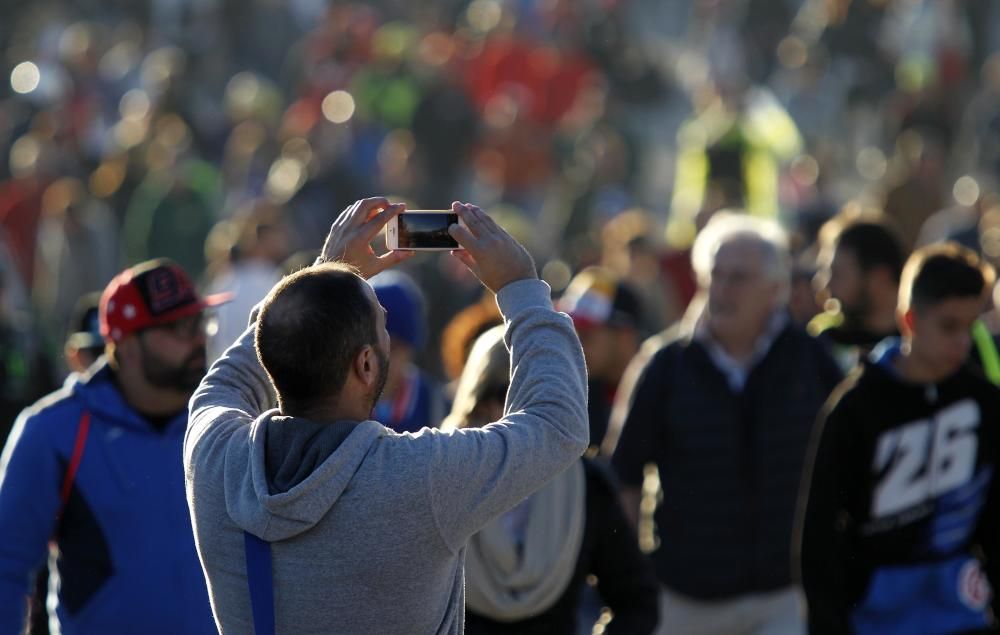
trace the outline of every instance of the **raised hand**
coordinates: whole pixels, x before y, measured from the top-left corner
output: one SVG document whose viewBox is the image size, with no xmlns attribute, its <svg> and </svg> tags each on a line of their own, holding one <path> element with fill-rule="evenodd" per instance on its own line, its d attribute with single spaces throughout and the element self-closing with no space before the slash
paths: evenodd
<svg viewBox="0 0 1000 635">
<path fill-rule="evenodd" d="M 367 279 L 388 268 L 412 256 L 414 252 L 404 251 L 392 251 L 380 257 L 376 255 L 371 246 L 371 242 L 388 221 L 403 211 L 406 207 L 400 203 L 392 204 L 384 197 L 375 197 L 359 200 L 344 210 L 333 223 L 316 263 L 336 261 L 347 263 L 357 268 L 362 276 Z"/>
<path fill-rule="evenodd" d="M 465 249 L 451 251 L 452 255 L 464 263 L 490 291 L 497 292 L 507 284 L 523 279 L 538 278 L 533 260 L 527 250 L 477 206 L 455 202 L 451 206 L 465 225 L 450 225 L 449 233 Z"/>
</svg>

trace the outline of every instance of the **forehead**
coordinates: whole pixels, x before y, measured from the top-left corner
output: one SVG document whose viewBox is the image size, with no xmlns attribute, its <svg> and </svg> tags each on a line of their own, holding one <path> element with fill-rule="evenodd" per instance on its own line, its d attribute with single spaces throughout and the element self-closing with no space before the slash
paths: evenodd
<svg viewBox="0 0 1000 635">
<path fill-rule="evenodd" d="M 855 250 L 849 247 L 838 244 L 828 252 L 830 263 L 835 263 L 839 266 L 850 266 L 860 268 L 860 263 Z"/>
<path fill-rule="evenodd" d="M 964 297 L 954 297 L 948 298 L 936 304 L 925 307 L 921 309 L 917 309 L 917 313 L 932 319 L 970 321 L 976 320 L 985 308 L 985 299 L 975 296 L 968 296 Z"/>
<path fill-rule="evenodd" d="M 723 243 L 716 252 L 713 263 L 713 269 L 720 268 L 751 271 L 760 269 L 763 263 L 763 247 L 758 241 L 745 238 L 740 238 Z"/>
</svg>

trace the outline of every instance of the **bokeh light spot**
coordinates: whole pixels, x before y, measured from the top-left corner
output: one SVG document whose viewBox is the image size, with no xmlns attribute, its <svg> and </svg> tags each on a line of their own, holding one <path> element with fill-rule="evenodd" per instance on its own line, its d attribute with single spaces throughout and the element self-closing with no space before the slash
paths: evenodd
<svg viewBox="0 0 1000 635">
<path fill-rule="evenodd" d="M 953 195 L 955 199 L 960 205 L 968 207 L 974 205 L 979 198 L 980 194 L 980 188 L 978 183 L 972 176 L 966 175 L 959 178 L 955 183 L 953 189 Z"/>
<path fill-rule="evenodd" d="M 887 161 L 883 152 L 879 149 L 875 147 L 868 147 L 861 150 L 858 154 L 856 160 L 856 168 L 859 174 L 868 181 L 876 181 L 880 179 L 885 175 L 887 168 Z"/>
<path fill-rule="evenodd" d="M 341 90 L 329 93 L 323 100 L 321 108 L 325 118 L 331 122 L 337 124 L 344 123 L 351 119 L 355 111 L 355 103 L 353 98 L 348 92 Z"/>
<path fill-rule="evenodd" d="M 554 292 L 559 292 L 565 289 L 568 285 L 572 276 L 572 271 L 569 265 L 564 261 L 557 258 L 546 263 L 542 269 L 541 276 L 544 281 L 548 283 L 551 288 Z"/>
<path fill-rule="evenodd" d="M 41 76 L 38 66 L 31 61 L 24 61 L 15 66 L 10 75 L 10 83 L 11 87 L 16 93 L 23 94 L 27 94 L 33 92 L 38 86 L 40 82 Z"/>
</svg>

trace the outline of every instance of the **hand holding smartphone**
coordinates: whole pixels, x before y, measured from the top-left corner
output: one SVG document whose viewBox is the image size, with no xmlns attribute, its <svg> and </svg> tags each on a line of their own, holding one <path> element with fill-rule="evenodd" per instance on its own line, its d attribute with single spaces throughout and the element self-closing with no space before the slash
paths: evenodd
<svg viewBox="0 0 1000 635">
<path fill-rule="evenodd" d="M 462 248 L 448 231 L 449 225 L 462 224 L 457 214 L 451 210 L 407 210 L 390 219 L 386 226 L 386 247 L 391 250 L 434 251 L 450 251 Z"/>
</svg>

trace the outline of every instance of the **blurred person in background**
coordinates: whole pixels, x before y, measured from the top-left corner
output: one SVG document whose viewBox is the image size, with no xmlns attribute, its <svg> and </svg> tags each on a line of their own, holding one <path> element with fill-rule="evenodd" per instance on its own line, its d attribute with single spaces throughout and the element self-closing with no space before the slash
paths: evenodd
<svg viewBox="0 0 1000 635">
<path fill-rule="evenodd" d="M 134 192 L 126 210 L 122 228 L 125 259 L 129 264 L 160 256 L 172 258 L 196 279 L 200 278 L 206 266 L 204 248 L 205 240 L 216 219 L 216 211 L 220 202 L 220 174 L 215 166 L 199 158 L 191 149 L 192 133 L 186 122 L 173 113 L 160 116 L 151 125 L 155 133 L 147 151 L 147 174 Z"/>
<path fill-rule="evenodd" d="M 877 215 L 863 216 L 842 213 L 825 224 L 820 233 L 819 270 L 814 280 L 818 293 L 827 305 L 827 310 L 814 318 L 808 325 L 809 332 L 826 343 L 844 372 L 848 372 L 883 339 L 898 335 L 895 315 L 899 281 L 905 257 L 902 244 L 886 219 Z"/>
<path fill-rule="evenodd" d="M 480 335 L 503 322 L 492 293 L 484 292 L 480 299 L 470 304 L 455 314 L 444 327 L 441 338 L 441 357 L 445 373 L 449 380 L 448 395 L 453 395 L 460 377 L 473 345 Z"/>
<path fill-rule="evenodd" d="M 400 271 L 386 271 L 375 276 L 369 281 L 380 303 L 386 310 L 386 328 L 390 337 L 390 359 L 389 370 L 383 394 L 375 405 L 374 415 L 376 419 L 397 432 L 416 432 L 425 427 L 438 427 L 447 413 L 448 407 L 442 385 L 416 364 L 415 358 L 424 345 L 428 326 L 423 295 L 414 280 Z"/>
<path fill-rule="evenodd" d="M 658 237 L 655 221 L 648 211 L 637 209 L 630 209 L 622 212 L 610 219 L 601 229 L 601 264 L 617 274 L 639 294 L 644 311 L 639 326 L 642 333 L 646 334 L 658 332 L 681 317 L 694 291 L 695 284 L 691 275 L 690 287 L 678 288 L 677 278 L 667 270 L 666 247 Z"/>
<path fill-rule="evenodd" d="M 16 273 L 23 287 L 30 290 L 33 286 L 38 230 L 42 217 L 43 194 L 53 177 L 54 170 L 51 143 L 39 133 L 29 133 L 20 137 L 10 146 L 8 167 L 10 172 L 9 177 L 0 182 L 0 229 L 4 234 L 4 239 L 15 267 L 10 273 Z"/>
<path fill-rule="evenodd" d="M 995 261 L 1000 257 L 997 247 L 995 228 L 1000 220 L 1000 194 L 997 190 L 992 176 L 983 172 L 961 175 L 955 182 L 952 189 L 954 204 L 941 209 L 929 217 L 922 227 L 917 242 L 918 247 L 939 242 L 954 241 Z"/>
<path fill-rule="evenodd" d="M 19 295 L 12 287 L 17 285 L 21 277 L 13 269 L 13 263 L 0 261 L 0 439 L 6 441 L 17 416 L 23 409 L 56 387 L 52 365 L 45 353 L 42 336 L 30 313 L 21 307 L 15 296 Z"/>
<path fill-rule="evenodd" d="M 933 131 L 922 129 L 908 129 L 902 131 L 896 139 L 896 152 L 891 161 L 885 180 L 884 209 L 887 216 L 898 230 L 902 247 L 907 254 L 915 247 L 921 230 L 927 219 L 944 206 L 946 188 L 944 183 L 946 152 L 942 139 Z"/>
<path fill-rule="evenodd" d="M 17 633 L 22 628 L 34 574 L 48 559 L 50 624 L 61 632 L 215 633 L 204 578 L 198 561 L 184 495 L 181 449 L 187 418 L 187 401 L 205 372 L 204 310 L 220 298 L 199 298 L 186 273 L 171 261 L 149 261 L 120 273 L 104 288 L 98 316 L 108 358 L 69 380 L 62 389 L 21 412 L 0 458 L 0 532 L 6 539 L 0 557 L 0 632 Z"/>
<path fill-rule="evenodd" d="M 699 92 L 695 104 L 695 113 L 678 130 L 678 151 L 671 212 L 667 227 L 667 240 L 673 247 L 684 248 L 690 245 L 700 224 L 698 216 L 726 208 L 743 208 L 749 214 L 765 218 L 777 218 L 779 213 L 779 177 L 782 165 L 800 153 L 802 141 L 795 123 L 767 87 L 755 84 L 737 68 L 716 68 Z"/>
<path fill-rule="evenodd" d="M 1000 585 L 1000 490 L 998 486 L 1000 391 L 965 365 L 972 344 L 971 329 L 984 309 L 995 273 L 971 251 L 952 242 L 919 248 L 906 263 L 900 287 L 898 317 L 902 340 L 889 340 L 867 358 L 861 372 L 853 374 L 837 390 L 818 424 L 803 489 L 798 557 L 803 587 L 807 596 L 810 632 L 861 635 L 891 633 L 955 634 L 996 632 L 1000 596 L 990 590 Z"/>
<path fill-rule="evenodd" d="M 70 323 L 70 331 L 65 341 L 64 348 L 64 355 L 68 369 L 72 373 L 83 373 L 104 353 L 105 343 L 100 331 L 99 307 L 100 301 L 100 292 L 92 292 L 79 298 Z"/>
<path fill-rule="evenodd" d="M 583 346 L 588 368 L 588 411 L 592 452 L 596 453 L 605 437 L 616 391 L 623 374 L 630 361 L 639 349 L 640 337 L 639 329 L 643 314 L 639 296 L 628 283 L 621 280 L 609 270 L 601 267 L 588 267 L 574 277 L 557 303 L 558 308 L 572 317 Z"/>
<path fill-rule="evenodd" d="M 658 350 L 641 358 L 647 360 L 628 398 L 628 410 L 611 460 L 623 484 L 622 500 L 631 520 L 639 518 L 639 495 L 647 463 L 657 466 L 663 497 L 654 517 L 663 543 L 652 556 L 661 585 L 660 633 L 752 634 L 803 633 L 805 627 L 798 590 L 792 585 L 790 557 L 793 519 L 803 462 L 815 416 L 842 374 L 822 345 L 791 322 L 786 310 L 789 281 L 789 263 L 784 233 L 776 224 L 741 214 L 722 213 L 712 219 L 694 243 L 693 262 L 705 298 L 702 310 L 664 335 Z"/>
<path fill-rule="evenodd" d="M 215 263 L 210 262 L 207 292 L 211 294 L 229 294 L 233 300 L 221 306 L 215 312 L 216 329 L 210 331 L 208 346 L 208 358 L 211 362 L 218 358 L 246 328 L 251 310 L 282 277 L 281 265 L 290 255 L 291 235 L 280 207 L 262 201 L 251 205 L 250 211 L 218 223 L 206 240 L 206 250 L 217 251 L 221 262 Z"/>
<path fill-rule="evenodd" d="M 120 269 L 118 223 L 108 206 L 91 195 L 84 182 L 74 178 L 64 177 L 56 180 L 46 188 L 42 198 L 42 214 L 38 229 L 32 299 L 37 311 L 43 316 L 42 322 L 48 335 L 56 342 L 65 332 L 76 302 L 84 294 L 104 287 Z"/>
<path fill-rule="evenodd" d="M 597 592 L 614 616 L 603 632 L 636 635 L 653 632 L 657 621 L 657 582 L 650 563 L 639 551 L 635 533 L 623 514 L 611 476 L 598 464 L 583 457 L 543 487 L 470 538 L 466 552 L 466 634 L 576 634 L 578 611 L 587 576 L 597 576 Z M 509 355 L 504 342 L 505 326 L 496 326 L 477 339 L 460 378 L 451 414 L 441 426 L 443 431 L 476 428 L 501 418 L 509 384 Z"/>
</svg>

